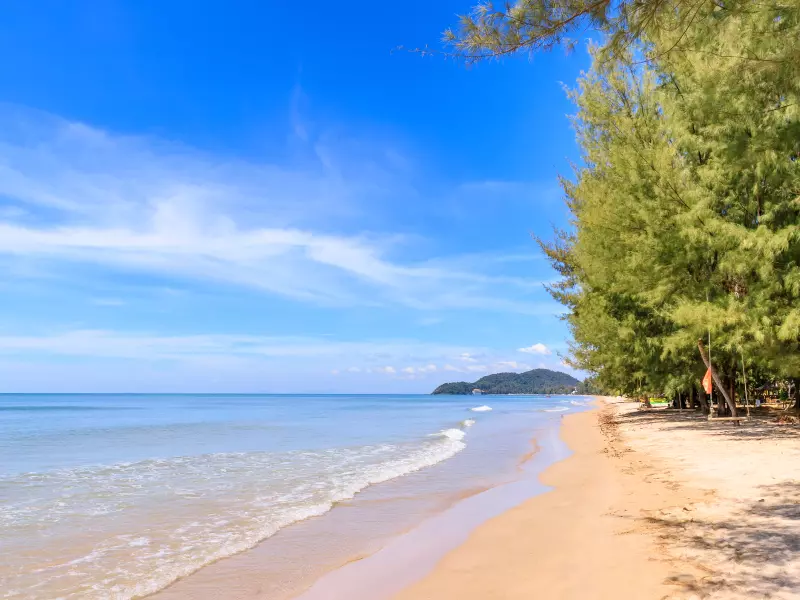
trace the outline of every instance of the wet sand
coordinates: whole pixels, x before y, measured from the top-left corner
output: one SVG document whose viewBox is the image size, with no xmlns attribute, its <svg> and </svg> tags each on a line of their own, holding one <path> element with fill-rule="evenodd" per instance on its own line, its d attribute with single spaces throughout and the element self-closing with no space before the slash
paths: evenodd
<svg viewBox="0 0 800 600">
<path fill-rule="evenodd" d="M 329 576 L 339 581 L 352 565 L 370 570 L 372 577 L 379 574 L 382 591 L 391 590 L 396 592 L 425 574 L 446 552 L 458 546 L 476 525 L 544 489 L 535 475 L 562 455 L 549 457 L 548 450 L 536 451 L 540 441 L 566 449 L 558 438 L 559 416 L 541 411 L 527 411 L 523 416 L 492 418 L 469 428 L 467 448 L 456 456 L 433 466 L 365 489 L 350 500 L 339 502 L 327 514 L 296 523 L 279 531 L 252 549 L 208 565 L 151 596 L 155 600 L 243 600 L 248 599 L 289 600 L 309 589 L 337 590 L 341 584 L 329 585 Z M 398 542 L 410 545 L 414 560 L 406 561 L 407 568 L 398 568 L 394 553 Z M 346 594 L 347 600 L 375 600 L 374 589 L 365 590 L 358 579 L 355 586 L 366 591 L 366 595 Z M 419 542 L 426 546 L 426 554 L 418 551 Z M 426 541 L 430 535 L 436 539 L 436 545 Z M 508 493 L 507 484 L 512 484 L 515 491 Z M 430 534 L 431 526 L 438 527 L 436 534 Z M 376 561 L 385 565 L 376 570 Z"/>
<path fill-rule="evenodd" d="M 559 428 L 550 428 L 537 433 L 534 453 L 525 455 L 518 466 L 519 476 L 513 481 L 493 487 L 459 502 L 447 510 L 428 519 L 412 530 L 392 540 L 375 554 L 351 563 L 324 576 L 296 600 L 381 600 L 390 598 L 427 574 L 435 564 L 466 541 L 474 530 L 486 522 L 548 489 L 537 476 L 543 469 L 569 455 L 569 449 L 559 438 Z"/>
</svg>

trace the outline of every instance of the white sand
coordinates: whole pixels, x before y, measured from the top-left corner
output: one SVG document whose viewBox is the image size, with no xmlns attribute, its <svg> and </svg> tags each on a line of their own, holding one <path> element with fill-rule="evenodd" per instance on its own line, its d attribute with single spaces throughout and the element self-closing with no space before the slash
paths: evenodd
<svg viewBox="0 0 800 600">
<path fill-rule="evenodd" d="M 709 423 L 696 413 L 671 411 L 640 411 L 630 403 L 615 403 L 624 442 L 644 459 L 657 459 L 661 466 L 659 477 L 674 484 L 689 485 L 704 492 L 688 511 L 681 507 L 664 510 L 653 518 L 654 533 L 660 537 L 669 556 L 679 563 L 687 563 L 696 569 L 697 579 L 689 584 L 684 597 L 720 599 L 800 599 L 800 431 L 796 426 L 778 425 L 771 419 L 736 425 L 730 422 Z"/>
</svg>

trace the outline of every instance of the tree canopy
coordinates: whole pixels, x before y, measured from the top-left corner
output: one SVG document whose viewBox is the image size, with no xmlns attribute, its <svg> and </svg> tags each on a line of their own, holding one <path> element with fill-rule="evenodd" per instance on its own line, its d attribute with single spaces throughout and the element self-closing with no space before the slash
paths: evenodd
<svg viewBox="0 0 800 600">
<path fill-rule="evenodd" d="M 651 1 L 595 2 L 588 0 L 522 0 L 498 11 L 490 4 L 481 5 L 446 37 L 467 60 L 552 48 L 587 26 L 602 33 L 602 42 L 592 47 L 592 66 L 570 94 L 577 108 L 574 123 L 582 156 L 572 175 L 561 182 L 572 219 L 569 229 L 540 244 L 562 278 L 549 288 L 553 296 L 568 307 L 567 321 L 574 337 L 568 360 L 574 367 L 593 373 L 599 386 L 630 394 L 649 392 L 672 393 L 694 390 L 707 367 L 709 346 L 717 384 L 732 411 L 742 363 L 755 381 L 800 378 L 800 59 L 800 2 Z"/>
<path fill-rule="evenodd" d="M 560 45 L 571 47 L 579 37 L 590 30 L 602 34 L 604 41 L 603 48 L 609 56 L 619 56 L 634 47 L 645 51 L 651 59 L 667 53 L 702 53 L 695 43 L 695 36 L 701 33 L 704 27 L 716 28 L 729 19 L 738 23 L 744 18 L 763 16 L 780 18 L 787 29 L 794 26 L 798 8 L 795 2 L 777 2 L 755 3 L 742 0 L 595 0 L 518 0 L 502 3 L 483 1 L 475 5 L 470 13 L 460 16 L 458 25 L 444 31 L 444 40 L 460 56 L 470 62 L 499 57 L 524 51 L 533 52 L 548 50 Z M 784 59 L 789 60 L 797 57 L 786 55 Z M 757 60 L 757 54 L 749 57 Z"/>
</svg>

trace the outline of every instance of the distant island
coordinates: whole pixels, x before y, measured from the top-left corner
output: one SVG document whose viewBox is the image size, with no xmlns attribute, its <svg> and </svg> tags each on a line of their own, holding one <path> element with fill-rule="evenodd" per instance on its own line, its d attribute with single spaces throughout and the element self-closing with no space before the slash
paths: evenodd
<svg viewBox="0 0 800 600">
<path fill-rule="evenodd" d="M 472 383 L 466 382 L 456 382 L 442 384 L 434 390 L 432 394 L 468 395 L 473 393 L 473 390 L 479 390 L 484 394 L 559 394 L 570 393 L 576 389 L 580 390 L 581 382 L 568 374 L 547 369 L 534 369 L 523 373 L 499 373 L 486 376 Z"/>
</svg>

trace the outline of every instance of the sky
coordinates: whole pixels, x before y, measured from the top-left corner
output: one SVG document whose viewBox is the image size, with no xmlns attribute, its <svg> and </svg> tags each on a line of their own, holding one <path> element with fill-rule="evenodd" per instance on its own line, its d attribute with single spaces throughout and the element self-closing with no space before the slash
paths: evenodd
<svg viewBox="0 0 800 600">
<path fill-rule="evenodd" d="M 545 367 L 568 371 L 561 363 L 568 336 L 561 309 L 543 287 L 557 278 L 533 240 L 569 223 L 557 181 L 579 157 L 568 115 L 575 113 L 564 91 L 589 64 L 584 50 L 513 58 L 471 66 L 437 53 L 425 57 L 404 48 L 442 49 L 441 32 L 471 7 L 470 0 L 327 3 L 114 0 L 50 3 L 46 11 L 34 3 L 15 0 L 4 4 L 0 23 L 0 157 L 0 392 L 215 392 L 426 393 L 444 381 L 473 381 L 487 373 Z"/>
</svg>

